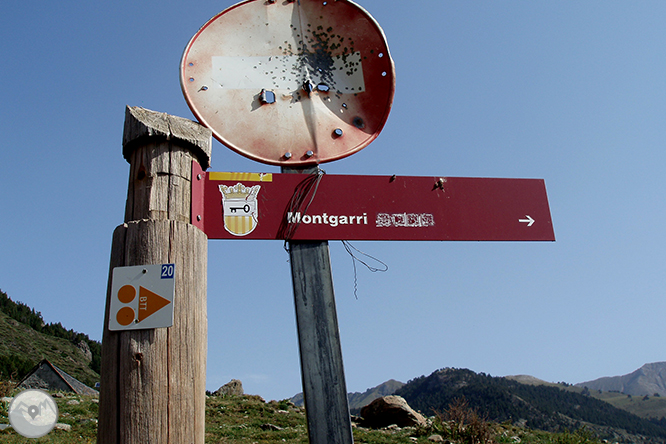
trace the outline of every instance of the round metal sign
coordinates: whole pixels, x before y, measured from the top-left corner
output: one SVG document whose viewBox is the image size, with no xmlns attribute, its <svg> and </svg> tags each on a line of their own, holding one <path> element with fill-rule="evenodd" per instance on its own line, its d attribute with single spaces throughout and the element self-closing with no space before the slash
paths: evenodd
<svg viewBox="0 0 666 444">
<path fill-rule="evenodd" d="M 231 7 L 216 16 L 203 26 L 187 45 L 181 61 L 180 72 L 181 84 L 187 103 L 199 121 L 211 129 L 217 139 L 231 149 L 256 161 L 276 165 L 305 165 L 331 161 L 348 156 L 362 149 L 376 138 L 386 122 L 392 104 L 395 87 L 394 67 L 382 29 L 364 9 L 348 0 L 249 0 Z"/>
</svg>

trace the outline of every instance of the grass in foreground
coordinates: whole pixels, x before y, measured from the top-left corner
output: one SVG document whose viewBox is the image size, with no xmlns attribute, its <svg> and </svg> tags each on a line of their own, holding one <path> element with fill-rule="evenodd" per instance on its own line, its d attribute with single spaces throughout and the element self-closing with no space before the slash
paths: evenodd
<svg viewBox="0 0 666 444">
<path fill-rule="evenodd" d="M 249 444 L 294 443 L 308 444 L 306 420 L 304 409 L 294 406 L 289 400 L 265 402 L 259 396 L 245 396 L 211 397 L 207 398 L 206 417 L 206 443 L 245 443 Z M 594 444 L 601 443 L 585 430 L 569 433 L 554 434 L 526 429 L 507 424 L 496 424 L 485 421 L 465 406 L 453 404 L 446 412 L 433 419 L 427 428 L 387 428 L 380 431 L 354 427 L 354 443 L 362 444 L 430 443 L 429 437 L 436 434 L 453 443 L 460 444 Z M 70 425 L 71 431 L 54 430 L 45 437 L 28 441 L 36 443 L 75 444 L 96 443 L 98 404 L 97 399 L 89 396 L 66 395 L 55 398 L 60 414 L 58 422 Z M 22 444 L 27 441 L 10 428 L 0 432 L 0 443 Z M 8 403 L 3 401 L 0 405 L 0 424 L 8 424 Z"/>
</svg>

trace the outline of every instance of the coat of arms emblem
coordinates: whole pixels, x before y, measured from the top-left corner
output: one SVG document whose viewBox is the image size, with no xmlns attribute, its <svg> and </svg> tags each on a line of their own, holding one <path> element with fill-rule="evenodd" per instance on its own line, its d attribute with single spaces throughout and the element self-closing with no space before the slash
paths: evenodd
<svg viewBox="0 0 666 444">
<path fill-rule="evenodd" d="M 257 197 L 261 187 L 260 185 L 255 185 L 251 187 L 246 187 L 241 182 L 233 186 L 219 185 L 219 189 L 222 195 L 224 215 L 223 213 L 225 230 L 233 235 L 238 236 L 245 236 L 251 233 L 255 229 L 258 224 L 258 206 Z"/>
</svg>

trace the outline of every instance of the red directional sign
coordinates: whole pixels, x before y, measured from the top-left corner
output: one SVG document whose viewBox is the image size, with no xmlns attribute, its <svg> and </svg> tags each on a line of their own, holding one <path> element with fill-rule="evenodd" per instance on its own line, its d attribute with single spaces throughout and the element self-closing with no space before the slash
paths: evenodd
<svg viewBox="0 0 666 444">
<path fill-rule="evenodd" d="M 544 181 L 540 179 L 522 179 L 435 177 L 324 175 L 319 177 L 300 174 L 228 173 L 201 172 L 195 181 L 195 192 L 200 194 L 193 207 L 192 223 L 198 226 L 212 239 L 280 239 L 309 240 L 405 240 L 494 241 L 555 241 L 554 233 Z"/>
</svg>

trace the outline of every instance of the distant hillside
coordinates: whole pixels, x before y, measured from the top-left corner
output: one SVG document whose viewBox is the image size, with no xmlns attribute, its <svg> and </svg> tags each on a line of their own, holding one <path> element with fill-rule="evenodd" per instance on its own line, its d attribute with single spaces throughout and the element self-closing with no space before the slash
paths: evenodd
<svg viewBox="0 0 666 444">
<path fill-rule="evenodd" d="M 666 397 L 656 396 L 635 396 L 624 394 L 617 392 L 609 392 L 594 390 L 588 392 L 591 396 L 609 403 L 615 407 L 625 410 L 638 416 L 643 418 L 650 419 L 663 425 L 666 425 Z"/>
<path fill-rule="evenodd" d="M 583 394 L 609 403 L 615 407 L 629 412 L 642 418 L 649 419 L 666 427 L 666 397 L 656 396 L 634 396 L 621 393 L 617 391 L 603 391 L 598 389 L 592 390 L 584 386 L 571 385 L 563 382 L 555 383 L 550 383 L 528 375 L 519 375 L 515 376 L 506 376 L 506 378 L 525 384 L 532 385 L 545 385 L 559 387 L 560 389 Z"/>
<path fill-rule="evenodd" d="M 504 377 L 507 379 L 512 380 L 520 383 L 528 385 L 538 385 L 557 386 L 561 386 L 561 383 L 553 383 L 545 381 L 529 375 L 513 375 Z"/>
<path fill-rule="evenodd" d="M 653 396 L 655 393 L 661 396 L 666 396 L 666 362 L 657 362 L 643 365 L 642 367 L 631 373 L 622 376 L 604 377 L 591 381 L 583 382 L 575 385 L 581 387 L 587 387 L 591 390 L 614 391 L 633 396 Z"/>
<path fill-rule="evenodd" d="M 428 415 L 445 411 L 451 402 L 458 398 L 464 397 L 481 415 L 498 422 L 510 421 L 536 429 L 551 431 L 558 431 L 577 428 L 586 425 L 602 435 L 616 439 L 624 433 L 654 437 L 661 442 L 666 442 L 666 428 L 625 411 L 618 409 L 607 403 L 589 396 L 550 385 L 527 385 L 507 378 L 493 377 L 482 373 L 478 374 L 466 369 L 456 369 L 446 368 L 410 381 L 395 393 L 403 396 L 412 407 Z"/>
<path fill-rule="evenodd" d="M 4 292 L 0 291 L 0 379 L 20 379 L 41 360 L 45 358 L 72 376 L 90 386 L 99 381 L 98 369 L 101 346 L 99 342 L 90 340 L 87 335 L 64 329 L 60 324 L 44 324 L 41 314 L 23 304 L 12 301 Z"/>
<path fill-rule="evenodd" d="M 357 392 L 349 393 L 348 395 L 350 412 L 357 413 L 363 407 L 379 397 L 391 395 L 398 389 L 404 385 L 404 383 L 391 379 L 375 387 L 369 389 L 362 393 Z M 296 406 L 303 406 L 304 402 L 303 393 L 299 393 L 290 399 Z"/>
<path fill-rule="evenodd" d="M 363 407 L 369 404 L 376 399 L 385 396 L 391 395 L 404 385 L 404 383 L 391 379 L 375 387 L 369 389 L 362 393 L 356 392 L 349 394 L 349 404 L 350 410 L 354 413 L 358 411 Z"/>
</svg>

